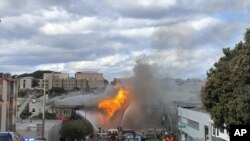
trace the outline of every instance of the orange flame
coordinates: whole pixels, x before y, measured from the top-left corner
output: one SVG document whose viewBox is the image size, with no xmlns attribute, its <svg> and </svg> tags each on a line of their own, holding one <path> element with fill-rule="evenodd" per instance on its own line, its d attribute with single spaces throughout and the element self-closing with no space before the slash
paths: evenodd
<svg viewBox="0 0 250 141">
<path fill-rule="evenodd" d="M 122 108 L 122 107 L 125 103 L 128 98 L 128 91 L 123 88 L 118 84 L 117 86 L 116 84 L 116 89 L 117 87 L 118 91 L 115 97 L 113 98 L 108 99 L 103 101 L 98 104 L 98 107 L 104 111 L 107 115 L 108 117 L 106 118 L 111 119 L 113 117 L 116 112 L 117 111 Z"/>
</svg>

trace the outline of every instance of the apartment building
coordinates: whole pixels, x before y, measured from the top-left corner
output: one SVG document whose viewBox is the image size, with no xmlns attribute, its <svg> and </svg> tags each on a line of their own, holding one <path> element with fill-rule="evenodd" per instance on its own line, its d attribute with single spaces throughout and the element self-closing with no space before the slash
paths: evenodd
<svg viewBox="0 0 250 141">
<path fill-rule="evenodd" d="M 63 77 L 65 78 L 60 77 L 58 78 L 54 78 L 52 81 L 52 87 L 58 87 L 63 88 L 68 90 L 76 88 L 82 89 L 91 88 L 91 89 L 98 88 L 103 88 L 104 86 L 104 80 L 103 75 L 102 73 L 90 72 L 77 72 L 75 75 L 75 79 L 73 78 L 69 78 Z"/>
<path fill-rule="evenodd" d="M 104 79 L 103 74 L 102 73 L 92 72 L 84 71 L 86 72 L 78 72 L 75 74 L 75 78 L 78 79 L 93 80 L 98 80 L 103 81 Z"/>
<path fill-rule="evenodd" d="M 67 79 L 63 80 L 63 88 L 66 89 L 72 89 L 76 88 L 77 84 L 76 85 L 76 80 L 74 79 Z"/>
<path fill-rule="evenodd" d="M 58 80 L 69 79 L 69 74 L 67 73 L 57 72 L 53 72 L 51 73 L 44 73 L 43 78 L 44 79 L 38 79 L 38 88 L 43 89 L 44 89 L 44 85 L 45 85 L 45 89 L 47 90 L 52 88 L 53 87 L 63 87 L 62 83 L 60 81 L 56 81 Z"/>
<path fill-rule="evenodd" d="M 46 79 L 44 80 L 44 79 L 37 79 L 38 82 L 38 87 L 39 89 L 44 89 L 44 87 L 45 87 L 46 90 L 48 90 L 52 88 L 52 86 L 51 87 L 49 83 L 51 81 Z M 44 86 L 45 85 L 45 86 Z"/>
<path fill-rule="evenodd" d="M 84 71 L 86 72 L 78 72 L 75 74 L 75 78 L 78 80 L 87 80 L 87 84 L 89 88 L 100 88 L 104 87 L 104 78 L 102 73 L 92 72 Z"/>
<path fill-rule="evenodd" d="M 15 131 L 16 127 L 16 104 L 18 91 L 18 87 L 17 80 L 15 80 L 10 78 L 6 78 L 0 77 L 0 131 Z"/>
<path fill-rule="evenodd" d="M 85 79 L 76 79 L 76 87 L 82 89 L 86 89 L 87 87 L 87 80 Z"/>
<path fill-rule="evenodd" d="M 104 81 L 103 75 L 102 73 L 92 72 L 78 72 L 74 75 L 77 77 L 73 78 L 69 78 L 69 74 L 67 73 L 57 72 L 54 72 L 50 73 L 44 73 L 43 78 L 44 79 L 36 79 L 35 82 L 36 80 L 38 84 L 37 88 L 42 89 L 45 87 L 46 90 L 48 90 L 54 87 L 65 88 L 63 89 L 70 90 L 76 88 L 82 89 L 91 88 L 91 89 L 98 88 L 102 88 L 105 86 Z M 21 90 L 22 89 L 26 88 L 28 89 L 33 88 L 32 85 L 34 78 L 30 77 L 24 77 L 19 80 Z"/>
</svg>

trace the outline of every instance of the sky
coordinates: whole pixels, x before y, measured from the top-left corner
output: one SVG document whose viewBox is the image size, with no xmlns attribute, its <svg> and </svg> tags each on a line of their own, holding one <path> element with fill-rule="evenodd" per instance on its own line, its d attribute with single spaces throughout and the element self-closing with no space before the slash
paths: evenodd
<svg viewBox="0 0 250 141">
<path fill-rule="evenodd" d="M 0 72 L 9 72 L 13 74 L 29 73 L 38 70 L 48 70 L 68 72 L 72 74 L 79 71 L 93 71 L 102 72 L 105 78 L 111 80 L 115 77 L 124 77 L 133 75 L 133 69 L 138 59 L 143 61 L 155 67 L 160 74 L 162 78 L 169 77 L 180 78 L 184 79 L 191 78 L 206 79 L 206 73 L 222 55 L 222 48 L 228 47 L 233 48 L 239 41 L 243 40 L 244 33 L 250 26 L 250 0 L 153 0 L 75 0 L 24 0 L 20 1 L 10 0 L 0 0 Z"/>
</svg>

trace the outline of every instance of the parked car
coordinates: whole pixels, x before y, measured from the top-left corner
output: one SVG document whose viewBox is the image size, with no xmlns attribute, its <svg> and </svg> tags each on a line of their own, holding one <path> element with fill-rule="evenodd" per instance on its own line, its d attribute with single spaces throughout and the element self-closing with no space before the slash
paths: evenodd
<svg viewBox="0 0 250 141">
<path fill-rule="evenodd" d="M 0 141 L 24 141 L 24 138 L 22 136 L 15 132 L 0 132 Z"/>
</svg>

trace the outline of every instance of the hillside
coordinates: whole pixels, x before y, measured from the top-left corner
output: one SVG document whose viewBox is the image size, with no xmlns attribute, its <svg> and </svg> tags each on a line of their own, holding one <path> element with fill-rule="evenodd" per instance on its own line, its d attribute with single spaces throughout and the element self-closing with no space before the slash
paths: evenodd
<svg viewBox="0 0 250 141">
<path fill-rule="evenodd" d="M 46 73 L 50 73 L 54 71 L 46 70 L 39 70 L 37 71 L 36 71 L 32 73 L 25 73 L 17 76 L 17 78 L 26 77 L 31 76 L 29 77 L 33 77 L 37 79 L 42 79 L 43 78 L 43 74 Z"/>
</svg>

